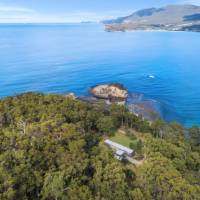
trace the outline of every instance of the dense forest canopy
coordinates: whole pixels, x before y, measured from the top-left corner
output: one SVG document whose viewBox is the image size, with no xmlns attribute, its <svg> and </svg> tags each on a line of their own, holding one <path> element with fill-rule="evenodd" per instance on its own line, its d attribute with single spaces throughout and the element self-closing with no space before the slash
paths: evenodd
<svg viewBox="0 0 200 200">
<path fill-rule="evenodd" d="M 17 96 L 5 98 L 0 101 L 0 199 L 5 200 L 36 200 L 40 199 L 47 200 L 148 200 L 196 200 L 200 199 L 200 130 L 197 126 L 187 129 L 176 123 L 167 124 L 159 119 L 151 124 L 129 112 L 125 107 L 114 104 L 107 109 L 101 104 L 93 106 L 71 98 L 60 95 L 48 95 L 33 93 L 28 93 Z M 113 135 L 120 128 L 124 129 L 130 137 L 138 137 L 140 142 L 134 148 L 138 148 L 138 154 L 143 154 L 146 159 L 141 166 L 135 166 L 127 162 L 119 161 L 114 158 L 112 150 L 103 144 L 104 139 Z"/>
</svg>

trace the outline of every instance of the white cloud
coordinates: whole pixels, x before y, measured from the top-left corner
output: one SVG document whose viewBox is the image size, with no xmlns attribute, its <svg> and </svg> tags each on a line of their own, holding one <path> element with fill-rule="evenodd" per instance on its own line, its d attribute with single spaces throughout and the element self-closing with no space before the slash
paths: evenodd
<svg viewBox="0 0 200 200">
<path fill-rule="evenodd" d="M 6 6 L 0 6 L 0 12 L 14 12 L 27 13 L 31 13 L 35 12 L 35 10 L 27 8 L 21 7 Z"/>
<path fill-rule="evenodd" d="M 23 13 L 25 12 L 17 13 L 16 12 L 10 13 L 11 12 L 5 13 L 7 12 L 3 13 L 0 12 L 0 23 L 49 23 L 53 22 L 51 23 L 61 22 L 59 23 L 72 22 L 91 21 L 100 21 L 102 20 L 115 18 L 120 16 L 124 16 L 131 13 L 131 12 L 124 13 L 116 12 L 110 12 L 102 14 L 102 13 L 82 12 L 75 12 L 64 14 L 53 15 L 49 14 L 43 14 L 35 12 L 31 13 Z"/>
<path fill-rule="evenodd" d="M 78 12 L 74 12 L 66 14 L 63 15 L 62 18 L 69 21 L 70 20 L 79 22 L 80 21 L 101 21 L 101 20 L 117 18 L 117 17 L 124 16 L 128 15 L 132 13 L 132 11 L 123 11 L 125 12 L 117 11 L 110 11 L 108 12 Z"/>
<path fill-rule="evenodd" d="M 107 19 L 110 19 L 122 16 L 125 16 L 132 13 L 132 11 L 127 11 L 121 12 L 123 11 L 115 11 L 117 10 L 106 12 L 90 12 L 84 11 L 86 12 L 80 11 L 68 12 L 64 13 L 52 14 L 48 14 L 40 13 L 35 10 L 29 8 L 21 7 L 6 6 L 0 5 L 0 23 L 50 23 L 50 22 L 54 23 L 59 22 L 63 23 L 68 22 L 92 21 L 99 21 Z"/>
</svg>

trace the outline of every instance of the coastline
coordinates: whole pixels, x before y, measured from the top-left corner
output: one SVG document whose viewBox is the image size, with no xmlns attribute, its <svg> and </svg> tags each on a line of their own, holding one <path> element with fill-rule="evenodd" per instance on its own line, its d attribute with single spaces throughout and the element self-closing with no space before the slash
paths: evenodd
<svg viewBox="0 0 200 200">
<path fill-rule="evenodd" d="M 129 94 L 127 100 L 121 104 L 117 104 L 120 105 L 125 106 L 128 110 L 137 116 L 142 118 L 150 123 L 158 119 L 160 119 L 168 123 L 172 122 L 176 122 L 182 125 L 182 126 L 186 128 L 190 128 L 193 126 L 199 126 L 198 124 L 194 124 L 184 125 L 186 124 L 181 122 L 181 116 L 177 116 L 177 113 L 172 110 L 173 109 L 168 110 L 165 106 L 158 101 L 157 100 L 146 97 L 144 94 L 136 92 L 129 91 Z M 29 91 L 27 92 L 17 93 L 17 94 L 1 97 L 0 96 L 0 101 L 3 101 L 10 98 L 30 93 L 34 94 L 49 95 L 59 95 L 65 97 L 69 97 L 75 100 L 81 101 L 89 104 L 93 106 L 104 106 L 105 110 L 109 109 L 112 103 L 108 100 L 100 98 L 93 97 L 90 93 L 86 93 L 82 95 L 76 95 L 75 93 L 71 92 L 63 92 L 59 93 L 55 92 L 47 92 L 33 91 Z M 166 119 L 165 113 L 170 111 L 172 119 L 170 120 Z M 175 117 L 176 119 L 172 118 Z"/>
<path fill-rule="evenodd" d="M 146 33 L 151 32 L 162 32 L 166 33 L 164 32 L 171 33 L 169 32 L 174 33 L 186 33 L 184 32 L 191 33 L 200 33 L 197 31 L 190 31 L 176 30 L 178 31 L 174 30 L 170 31 L 171 30 L 162 30 L 164 29 L 156 30 L 141 30 L 143 29 L 139 30 L 107 30 L 105 29 L 106 32 L 114 33 L 115 32 L 129 33 L 134 32 L 132 33 L 137 32 L 137 33 L 140 32 L 148 32 Z"/>
<path fill-rule="evenodd" d="M 200 125 L 199 115 L 200 111 L 198 106 L 200 100 L 199 95 L 199 69 L 197 65 L 199 58 L 198 54 L 200 45 L 199 34 L 176 32 L 177 33 L 159 32 L 154 32 L 147 30 L 142 32 L 136 31 L 132 33 L 105 33 L 102 26 L 98 24 L 94 25 L 83 25 L 68 26 L 69 31 L 65 31 L 65 28 L 59 27 L 43 28 L 33 27 L 33 30 L 28 30 L 22 26 L 16 29 L 13 26 L 9 27 L 2 32 L 1 49 L 2 49 L 1 62 L 2 69 L 1 76 L 1 97 L 10 96 L 30 91 L 61 94 L 72 91 L 79 95 L 87 95 L 87 88 L 97 83 L 113 81 L 120 81 L 127 85 L 130 90 L 143 93 L 149 98 L 156 99 L 164 104 L 164 118 L 168 121 L 177 121 L 188 127 L 192 126 L 193 124 Z M 36 51 L 36 46 L 29 36 L 23 37 L 29 31 L 36 35 L 35 41 L 39 44 L 43 43 L 46 33 L 50 33 L 45 46 L 37 47 L 41 51 Z M 77 41 L 77 37 L 89 44 L 86 51 L 81 48 L 75 48 L 73 44 Z M 191 85 L 191 87 L 185 87 L 181 90 L 183 81 Z M 54 37 L 55 33 L 62 33 L 64 37 Z M 151 79 L 146 75 L 151 74 L 156 75 L 155 79 Z M 88 33 L 92 36 L 86 39 L 83 33 Z M 99 43 L 95 42 L 95 37 L 99 37 Z M 22 36 L 16 34 L 20 31 L 23 33 Z M 173 110 L 178 117 L 172 115 Z M 110 44 L 105 43 L 102 41 L 110 41 Z M 27 47 L 30 47 L 29 52 L 26 52 Z M 179 74 L 180 70 L 184 70 Z M 168 114 L 170 109 L 170 117 Z M 176 45 L 173 44 L 176 40 Z M 99 53 L 99 50 L 104 53 Z M 166 82 L 170 79 L 169 83 Z M 176 76 L 177 72 L 179 76 Z"/>
<path fill-rule="evenodd" d="M 151 123 L 152 122 L 158 119 L 162 118 L 161 112 L 156 100 L 151 100 L 146 98 L 143 94 L 134 92 L 130 92 L 125 86 L 119 83 L 107 83 L 107 84 L 91 86 L 89 90 L 89 95 L 85 96 L 75 96 L 74 93 L 70 93 L 69 94 L 64 96 L 69 96 L 73 98 L 73 99 L 77 99 L 81 101 L 86 102 L 95 106 L 99 104 L 105 105 L 104 106 L 106 110 L 113 103 L 124 106 L 132 113 L 136 115 L 137 117 L 141 117 L 144 120 L 146 120 Z M 94 93 L 96 88 L 96 92 L 100 92 L 100 93 Z M 118 95 L 122 95 L 123 93 L 124 97 Z M 112 87 L 112 90 L 109 88 Z M 103 91 L 103 95 L 101 92 Z M 120 92 L 121 89 L 121 93 Z"/>
</svg>

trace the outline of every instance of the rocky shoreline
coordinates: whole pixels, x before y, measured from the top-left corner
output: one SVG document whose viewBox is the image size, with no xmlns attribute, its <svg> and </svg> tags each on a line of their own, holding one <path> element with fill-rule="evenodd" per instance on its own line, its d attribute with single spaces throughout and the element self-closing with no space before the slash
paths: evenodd
<svg viewBox="0 0 200 200">
<path fill-rule="evenodd" d="M 122 84 L 116 83 L 111 83 L 107 84 L 102 84 L 91 87 L 89 91 L 91 95 L 87 96 L 79 96 L 77 97 L 72 93 L 67 94 L 66 96 L 70 96 L 71 98 L 86 102 L 94 106 L 98 106 L 99 104 L 103 105 L 105 109 L 109 109 L 109 107 L 112 103 L 116 103 L 120 105 L 125 105 L 129 110 L 131 112 L 138 116 L 141 116 L 142 118 L 151 122 L 161 117 L 160 113 L 158 111 L 152 103 L 151 101 L 144 100 L 144 99 L 140 97 L 137 93 L 132 93 L 130 94 L 127 88 L 125 88 Z"/>
</svg>

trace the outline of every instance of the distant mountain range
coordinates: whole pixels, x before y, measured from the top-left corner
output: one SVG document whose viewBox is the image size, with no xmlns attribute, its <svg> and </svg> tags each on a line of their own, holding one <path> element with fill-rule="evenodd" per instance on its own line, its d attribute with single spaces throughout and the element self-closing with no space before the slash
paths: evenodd
<svg viewBox="0 0 200 200">
<path fill-rule="evenodd" d="M 200 32 L 200 6 L 188 5 L 170 5 L 165 7 L 159 8 L 152 8 L 140 10 L 136 12 L 129 16 L 123 17 L 117 19 L 109 20 L 103 22 L 105 25 L 107 31 L 120 31 L 143 30 L 152 30 L 159 31 L 157 30 L 176 31 L 191 31 Z"/>
</svg>

